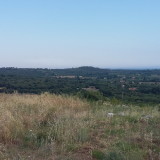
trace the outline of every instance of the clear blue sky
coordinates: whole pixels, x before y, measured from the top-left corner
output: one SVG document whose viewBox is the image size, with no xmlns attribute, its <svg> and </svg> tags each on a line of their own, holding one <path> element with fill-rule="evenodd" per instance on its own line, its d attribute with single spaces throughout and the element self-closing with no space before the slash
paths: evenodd
<svg viewBox="0 0 160 160">
<path fill-rule="evenodd" d="M 160 0 L 0 0 L 0 67 L 30 67 L 53 68 L 59 68 L 84 66 L 93 66 L 105 68 L 160 68 Z"/>
</svg>

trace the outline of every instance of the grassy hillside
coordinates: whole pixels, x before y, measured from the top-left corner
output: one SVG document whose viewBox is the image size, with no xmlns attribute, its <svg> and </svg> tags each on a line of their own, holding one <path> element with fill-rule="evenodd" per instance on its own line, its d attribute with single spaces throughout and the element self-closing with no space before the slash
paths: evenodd
<svg viewBox="0 0 160 160">
<path fill-rule="evenodd" d="M 17 94 L 0 94 L 0 159 L 3 160 L 144 160 L 158 160 L 160 157 L 160 106 L 152 106 L 140 107 L 138 106 L 113 104 L 109 101 L 105 102 L 98 102 L 90 103 L 84 100 L 74 97 L 59 95 L 53 95 L 46 93 L 41 95 Z"/>
</svg>

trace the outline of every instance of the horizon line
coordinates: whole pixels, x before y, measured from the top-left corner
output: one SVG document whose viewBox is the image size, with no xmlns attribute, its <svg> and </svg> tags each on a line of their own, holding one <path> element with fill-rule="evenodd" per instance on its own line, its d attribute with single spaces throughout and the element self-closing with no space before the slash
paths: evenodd
<svg viewBox="0 0 160 160">
<path fill-rule="evenodd" d="M 160 67 L 151 67 L 153 66 L 149 67 L 101 67 L 95 66 L 86 65 L 82 66 L 66 67 L 54 67 L 56 68 L 50 67 L 21 67 L 9 66 L 3 67 L 5 66 L 1 66 L 0 69 L 5 68 L 9 68 L 24 69 L 71 69 L 75 68 L 88 67 L 96 68 L 101 69 L 117 70 L 159 70 L 160 68 Z"/>
</svg>

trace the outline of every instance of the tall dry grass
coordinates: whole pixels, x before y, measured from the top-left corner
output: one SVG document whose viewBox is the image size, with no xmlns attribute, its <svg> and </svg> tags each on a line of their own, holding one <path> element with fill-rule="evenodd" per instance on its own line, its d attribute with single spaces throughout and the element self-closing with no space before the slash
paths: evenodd
<svg viewBox="0 0 160 160">
<path fill-rule="evenodd" d="M 110 102 L 98 103 L 89 103 L 76 97 L 74 97 L 63 95 L 54 95 L 45 93 L 41 95 L 21 94 L 0 94 L 0 160 L 54 160 L 90 160 L 94 159 L 101 160 L 133 160 L 137 159 L 142 160 L 146 160 L 150 159 L 157 160 L 160 154 L 160 118 L 159 105 L 152 107 L 147 106 L 141 107 L 133 105 L 114 105 Z M 113 113 L 112 117 L 107 113 Z"/>
<path fill-rule="evenodd" d="M 88 114 L 89 109 L 90 105 L 85 101 L 83 101 L 76 97 L 65 96 L 61 95 L 53 95 L 46 93 L 41 95 L 15 94 L 9 94 L 11 95 L 4 94 L 0 94 L 0 144 L 6 145 L 17 145 L 21 147 L 37 148 L 47 145 L 49 146 L 54 144 L 54 148 L 51 152 L 59 152 L 61 153 L 67 150 L 73 150 L 74 146 L 80 144 L 88 139 L 89 124 L 82 120 L 85 119 Z"/>
</svg>

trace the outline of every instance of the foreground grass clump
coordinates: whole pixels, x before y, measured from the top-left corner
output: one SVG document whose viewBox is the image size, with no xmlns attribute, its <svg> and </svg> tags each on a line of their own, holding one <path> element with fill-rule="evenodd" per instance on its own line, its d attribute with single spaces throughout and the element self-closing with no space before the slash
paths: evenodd
<svg viewBox="0 0 160 160">
<path fill-rule="evenodd" d="M 160 154 L 160 122 L 159 109 L 158 105 L 153 107 L 149 106 L 144 107 L 123 105 L 113 105 L 109 102 L 99 103 L 89 103 L 76 97 L 57 95 L 53 95 L 46 93 L 41 95 L 15 94 L 0 94 L 0 159 L 17 160 L 17 159 L 22 160 L 30 159 L 35 160 L 46 160 L 50 159 L 61 160 L 105 160 L 117 160 L 124 159 L 122 160 L 147 159 L 158 159 Z"/>
</svg>

